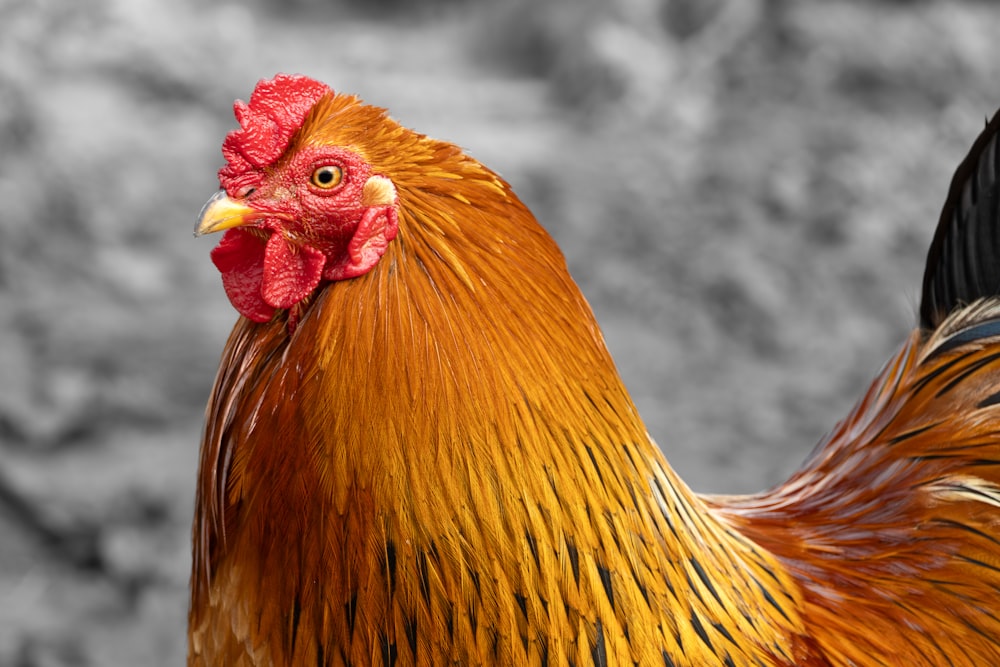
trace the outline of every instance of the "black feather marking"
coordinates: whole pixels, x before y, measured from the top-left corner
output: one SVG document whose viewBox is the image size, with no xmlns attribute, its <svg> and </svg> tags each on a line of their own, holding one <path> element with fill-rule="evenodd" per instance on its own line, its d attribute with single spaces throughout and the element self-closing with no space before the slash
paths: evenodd
<svg viewBox="0 0 1000 667">
<path fill-rule="evenodd" d="M 603 517 L 609 528 L 609 532 L 616 547 L 620 551 L 622 550 L 622 546 L 620 540 L 618 532 L 615 528 L 614 523 L 614 516 L 610 510 L 605 510 L 603 513 Z"/>
<path fill-rule="evenodd" d="M 730 633 L 722 623 L 713 622 L 712 624 L 715 629 L 733 644 L 737 643 L 733 637 Z"/>
<path fill-rule="evenodd" d="M 698 635 L 712 653 L 716 652 L 705 629 L 696 615 L 692 610 L 690 617 L 690 622 L 697 635 Z"/>
<path fill-rule="evenodd" d="M 956 170 L 928 253 L 923 283 L 920 317 L 921 326 L 931 330 L 939 326 L 945 317 L 958 306 L 971 303 L 979 298 L 995 295 L 1000 287 L 1000 236 L 996 227 L 1000 224 L 1000 195 L 997 178 L 999 167 L 1000 153 L 997 149 L 997 135 L 1000 130 L 1000 113 L 996 113 L 972 145 L 968 154 Z"/>
<path fill-rule="evenodd" d="M 930 641 L 936 650 L 938 655 L 947 657 L 949 652 L 943 649 L 930 632 L 923 635 L 923 639 Z M 968 664 L 975 664 L 975 659 L 971 656 L 962 648 L 963 655 L 966 657 Z M 955 667 L 955 661 L 950 657 L 947 658 L 949 667 Z"/>
<path fill-rule="evenodd" d="M 992 407 L 996 405 L 1000 404 L 1000 391 L 998 391 L 981 400 L 977 405 L 977 408 L 985 408 Z"/>
<path fill-rule="evenodd" d="M 603 631 L 603 625 L 600 619 L 597 619 L 595 627 L 596 633 L 595 642 L 592 651 L 592 659 L 595 667 L 607 667 L 608 660 Z"/>
<path fill-rule="evenodd" d="M 979 458 L 966 461 L 967 466 L 971 468 L 984 467 L 991 467 L 1000 465 L 1000 460 Z M 928 461 L 947 460 L 954 459 L 954 453 L 925 455 L 911 457 L 915 461 Z M 993 446 L 996 442 L 983 442 L 969 446 Z M 953 449 L 962 449 L 960 446 Z"/>
<path fill-rule="evenodd" d="M 627 486 L 629 493 L 633 506 L 638 512 L 643 513 L 643 507 L 640 503 L 634 487 L 631 483 Z"/>
<path fill-rule="evenodd" d="M 471 580 L 472 581 L 478 597 L 481 599 L 482 595 L 480 578 L 479 574 L 475 570 L 467 569 L 468 574 Z"/>
<path fill-rule="evenodd" d="M 676 667 L 676 665 L 667 652 L 663 650 L 661 655 L 664 663 L 664 667 Z"/>
<path fill-rule="evenodd" d="M 759 570 L 767 574 L 777 585 L 781 586 L 783 583 L 779 579 L 775 572 L 765 565 L 761 564 L 760 563 Z"/>
<path fill-rule="evenodd" d="M 551 489 L 553 493 L 556 498 L 561 500 L 561 497 L 558 491 L 556 480 L 556 475 L 550 467 L 546 467 L 545 470 L 547 479 L 549 483 Z"/>
<path fill-rule="evenodd" d="M 1000 320 L 989 320 L 958 332 L 939 345 L 927 359 L 931 359 L 940 354 L 975 341 L 996 336 L 1000 336 Z"/>
<path fill-rule="evenodd" d="M 723 663 L 726 667 L 735 667 L 735 665 L 732 659 L 729 655 L 728 652 L 725 656 Z"/>
<path fill-rule="evenodd" d="M 612 609 L 615 608 L 614 594 L 613 590 L 610 570 L 606 567 L 600 564 L 596 567 L 598 568 L 598 573 Z"/>
<path fill-rule="evenodd" d="M 684 645 L 683 638 L 680 632 L 679 627 L 671 630 L 672 634 L 677 645 L 679 654 L 682 655 L 684 654 Z"/>
<path fill-rule="evenodd" d="M 633 455 L 633 449 L 635 449 L 634 445 L 625 443 L 621 446 L 633 470 L 638 470 Z"/>
<path fill-rule="evenodd" d="M 699 561 L 694 557 L 690 557 L 689 562 L 695 571 L 701 581 L 721 606 L 722 603 L 721 598 L 707 574 L 702 567 Z"/>
<path fill-rule="evenodd" d="M 971 375 L 1000 358 L 1000 353 L 993 353 L 970 364 L 947 383 L 934 395 L 939 398 L 945 395 L 961 382 Z"/>
<path fill-rule="evenodd" d="M 300 596 L 296 594 L 293 601 L 292 612 L 290 618 L 290 653 L 294 654 L 294 650 L 296 643 L 301 614 L 301 605 Z"/>
<path fill-rule="evenodd" d="M 425 603 L 430 604 L 430 586 L 428 564 L 428 557 L 426 552 L 420 551 L 417 556 L 417 562 L 416 562 L 418 574 L 420 591 Z"/>
<path fill-rule="evenodd" d="M 540 569 L 540 564 L 537 540 L 533 534 L 527 530 L 525 532 L 525 537 L 530 551 L 536 566 L 536 568 Z"/>
<path fill-rule="evenodd" d="M 570 562 L 575 582 L 579 586 L 579 555 L 576 547 L 572 540 L 568 539 L 566 541 L 567 552 Z"/>
<path fill-rule="evenodd" d="M 527 599 L 525 596 L 515 592 L 514 597 L 523 616 L 527 619 Z"/>
<path fill-rule="evenodd" d="M 973 624 L 972 621 L 966 618 L 960 618 L 959 620 L 967 627 L 984 638 L 990 645 L 995 645 L 997 641 L 996 637 L 988 633 L 982 628 Z"/>
<path fill-rule="evenodd" d="M 889 445 L 895 445 L 906 440 L 916 437 L 939 426 L 941 422 L 934 422 L 909 430 L 891 438 L 888 442 Z"/>
<path fill-rule="evenodd" d="M 939 377 L 964 360 L 964 357 L 955 357 L 940 365 L 918 379 L 913 388 L 913 393 L 916 394 L 921 392 L 938 377 Z M 940 352 L 940 348 L 938 348 L 928 356 L 925 362 L 930 360 Z"/>
<path fill-rule="evenodd" d="M 649 597 L 648 588 L 640 578 L 634 567 L 630 567 L 630 571 L 633 581 L 647 605 L 648 607 L 650 603 Z"/>
<path fill-rule="evenodd" d="M 387 635 L 381 633 L 380 640 L 382 651 L 382 663 L 384 667 L 394 667 L 397 657 L 397 647 L 395 642 L 390 641 Z"/>
<path fill-rule="evenodd" d="M 356 591 L 345 605 L 345 612 L 348 629 L 348 635 L 352 636 L 354 631 L 357 608 L 357 594 Z"/>
<path fill-rule="evenodd" d="M 686 590 L 693 594 L 698 600 L 700 602 L 703 604 L 705 603 L 703 598 L 699 589 L 693 585 L 693 582 L 688 572 L 685 570 L 684 574 L 686 583 Z"/>
<path fill-rule="evenodd" d="M 605 485 L 602 472 L 601 471 L 601 467 L 599 466 L 593 451 L 589 445 L 584 445 L 586 451 L 594 468 L 602 487 L 606 486 Z"/>
<path fill-rule="evenodd" d="M 454 606 L 450 604 L 447 610 L 446 615 L 446 628 L 448 632 L 449 638 L 450 641 L 454 641 Z"/>
<path fill-rule="evenodd" d="M 543 636 L 538 637 L 539 649 L 539 659 L 541 667 L 547 667 L 549 662 L 549 657 L 548 640 Z"/>
<path fill-rule="evenodd" d="M 955 667 L 962 664 L 970 664 L 974 665 L 980 662 L 981 658 L 971 655 L 964 644 L 953 644 L 949 647 L 949 651 L 942 650 L 939 644 L 931 637 L 927 637 L 938 651 L 938 655 L 947 656 L 947 663 L 948 667 Z M 960 651 L 960 655 L 954 655 L 955 647 Z M 915 646 L 915 642 L 910 640 L 910 644 Z M 995 637 L 992 642 L 995 644 Z M 975 645 L 970 642 L 970 646 Z"/>
<path fill-rule="evenodd" d="M 387 539 L 386 542 L 384 556 L 384 568 L 386 572 L 389 585 L 389 593 L 390 597 L 394 595 L 396 586 L 397 572 L 397 567 L 396 548 L 394 543 L 391 539 Z"/>
<path fill-rule="evenodd" d="M 957 554 L 956 557 L 973 565 L 995 572 L 1000 572 L 1000 567 L 986 562 L 982 560 L 961 554 Z"/>
<path fill-rule="evenodd" d="M 967 531 L 972 533 L 978 537 L 992 543 L 1000 548 L 1000 539 L 998 539 L 992 535 L 982 531 L 970 525 L 953 520 L 947 519 L 938 519 L 936 522 L 942 525 L 947 526 L 960 531 Z"/>
<path fill-rule="evenodd" d="M 636 583 L 640 593 L 647 605 L 647 607 L 650 606 L 650 602 L 648 588 L 646 585 L 636 579 Z"/>
<path fill-rule="evenodd" d="M 415 616 L 409 615 L 404 618 L 404 631 L 410 648 L 414 663 L 417 663 L 417 620 Z"/>
<path fill-rule="evenodd" d="M 317 641 L 316 655 L 317 657 L 317 667 L 325 667 L 324 653 L 324 649 L 322 641 Z"/>
<path fill-rule="evenodd" d="M 776 642 L 771 642 L 769 646 L 774 657 L 779 657 L 783 658 L 785 663 L 790 663 L 791 657 L 786 650 Z M 759 660 L 756 662 L 763 667 L 767 666 Z"/>
<path fill-rule="evenodd" d="M 755 580 L 766 601 L 787 621 L 791 622 L 791 620 L 784 609 L 777 601 L 763 584 L 755 579 Z"/>
<path fill-rule="evenodd" d="M 666 504 L 671 495 L 667 493 L 662 484 L 659 478 L 654 476 L 653 481 L 661 498 L 662 498 Z M 662 512 L 661 515 L 666 522 L 674 538 L 678 540 L 678 535 L 672 519 L 671 512 Z"/>
</svg>

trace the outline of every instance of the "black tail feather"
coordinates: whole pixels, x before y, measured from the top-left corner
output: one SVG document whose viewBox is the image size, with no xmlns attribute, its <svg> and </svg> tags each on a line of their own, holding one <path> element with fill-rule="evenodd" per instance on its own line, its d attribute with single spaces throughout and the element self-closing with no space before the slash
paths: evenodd
<svg viewBox="0 0 1000 667">
<path fill-rule="evenodd" d="M 1000 156 L 998 137 L 1000 130 L 1000 111 L 998 111 L 977 139 L 954 175 L 927 258 L 920 311 L 920 325 L 933 330 L 954 309 L 983 297 L 1000 294 Z"/>
</svg>

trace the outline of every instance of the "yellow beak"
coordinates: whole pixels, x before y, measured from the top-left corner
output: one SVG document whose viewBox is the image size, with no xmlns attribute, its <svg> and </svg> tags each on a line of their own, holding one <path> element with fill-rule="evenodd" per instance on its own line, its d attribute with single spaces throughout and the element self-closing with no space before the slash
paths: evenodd
<svg viewBox="0 0 1000 667">
<path fill-rule="evenodd" d="M 220 190 L 207 201 L 200 213 L 194 229 L 195 237 L 247 224 L 261 217 L 261 213 L 255 209 L 234 201 L 227 196 L 224 190 Z"/>
</svg>

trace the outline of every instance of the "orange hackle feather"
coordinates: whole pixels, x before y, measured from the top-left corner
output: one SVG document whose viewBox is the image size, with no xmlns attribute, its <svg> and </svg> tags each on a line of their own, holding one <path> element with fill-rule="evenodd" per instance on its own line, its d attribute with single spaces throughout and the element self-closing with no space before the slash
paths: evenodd
<svg viewBox="0 0 1000 667">
<path fill-rule="evenodd" d="M 228 341 L 209 406 L 198 485 L 190 626 L 189 665 L 620 665 L 987 664 L 1000 655 L 1000 543 L 999 443 L 993 396 L 1000 371 L 998 332 L 967 333 L 1000 317 L 1000 302 L 987 301 L 911 338 L 851 415 L 790 482 L 758 497 L 699 497 L 678 480 L 650 438 L 615 369 L 592 313 L 570 277 L 558 248 L 503 180 L 453 146 L 410 131 L 353 97 L 329 93 L 314 106 L 284 153 L 332 144 L 357 153 L 397 188 L 399 230 L 376 266 L 365 275 L 322 285 L 308 301 L 264 324 L 241 318 Z"/>
</svg>

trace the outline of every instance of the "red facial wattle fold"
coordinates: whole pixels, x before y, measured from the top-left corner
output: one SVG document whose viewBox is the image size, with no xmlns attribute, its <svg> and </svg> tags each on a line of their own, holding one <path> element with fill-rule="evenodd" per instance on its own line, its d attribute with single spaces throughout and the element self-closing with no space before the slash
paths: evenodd
<svg viewBox="0 0 1000 667">
<path fill-rule="evenodd" d="M 324 278 L 331 280 L 339 280 L 357 277 L 367 272 L 375 265 L 385 252 L 390 241 L 394 239 L 398 230 L 398 222 L 397 213 L 394 206 L 382 206 L 368 208 L 362 216 L 353 235 L 341 257 L 330 262 L 326 267 L 323 274 Z"/>
<path fill-rule="evenodd" d="M 211 253 L 212 261 L 221 273 L 224 287 L 232 304 L 242 315 L 256 322 L 266 322 L 271 320 L 277 309 L 288 309 L 306 297 L 319 285 L 326 262 L 324 253 L 307 245 L 292 244 L 279 233 L 271 233 L 268 238 L 262 238 L 260 232 L 239 228 L 227 230 L 220 243 Z"/>
<path fill-rule="evenodd" d="M 322 251 L 306 243 L 289 241 L 280 231 L 273 231 L 260 227 L 238 227 L 227 230 L 218 245 L 211 253 L 211 259 L 220 272 L 226 293 L 234 307 L 248 319 L 258 322 L 269 322 L 278 309 L 289 309 L 310 295 L 323 280 L 332 281 L 353 278 L 368 272 L 380 259 L 399 230 L 395 205 L 370 207 L 364 211 L 353 232 L 342 247 L 332 246 Z"/>
</svg>

